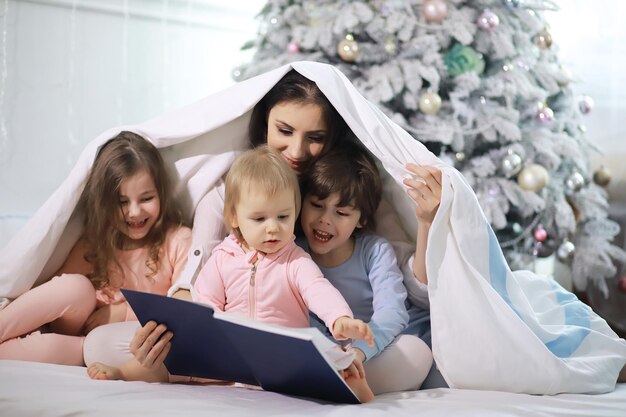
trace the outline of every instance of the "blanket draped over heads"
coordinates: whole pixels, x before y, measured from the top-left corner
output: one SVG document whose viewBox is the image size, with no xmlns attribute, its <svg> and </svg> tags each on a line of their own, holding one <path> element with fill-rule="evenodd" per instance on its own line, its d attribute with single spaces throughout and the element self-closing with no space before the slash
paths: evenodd
<svg viewBox="0 0 626 417">
<path fill-rule="evenodd" d="M 107 130 L 87 145 L 69 176 L 0 253 L 0 302 L 2 306 L 34 286 L 48 280 L 61 265 L 82 232 L 82 214 L 75 208 L 99 146 L 123 130 L 133 131 L 148 139 L 160 149 L 175 184 L 175 198 L 182 202 L 187 218 L 191 220 L 198 202 L 225 173 L 238 153 L 249 147 L 247 127 L 252 107 L 292 68 L 316 83 L 364 145 L 380 160 L 386 178 L 384 196 L 397 211 L 407 235 L 414 238 L 417 227 L 413 202 L 403 189 L 402 180 L 408 173 L 403 166 L 408 162 L 436 166 L 442 170 L 442 200 L 429 234 L 427 254 L 428 291 L 430 302 L 433 352 L 437 366 L 450 387 L 545 394 L 568 393 L 597 393 L 613 391 L 619 370 L 626 362 L 626 341 L 619 338 L 599 316 L 552 280 L 527 271 L 512 272 L 506 263 L 493 231 L 485 218 L 474 194 L 459 172 L 441 161 L 362 96 L 342 73 L 330 65 L 310 62 L 295 62 L 240 83 L 197 102 L 140 124 Z M 194 231 L 194 241 L 200 235 Z"/>
</svg>

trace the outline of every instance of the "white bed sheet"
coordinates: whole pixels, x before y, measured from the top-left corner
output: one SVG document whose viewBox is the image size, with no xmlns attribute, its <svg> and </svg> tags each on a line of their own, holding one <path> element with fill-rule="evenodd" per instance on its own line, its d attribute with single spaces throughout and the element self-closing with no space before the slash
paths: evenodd
<svg viewBox="0 0 626 417">
<path fill-rule="evenodd" d="M 362 405 L 341 405 L 325 403 L 246 388 L 229 386 L 211 386 L 113 381 L 94 381 L 89 379 L 85 368 L 26 362 L 0 360 L 0 415 L 13 417 L 32 416 L 144 416 L 256 416 L 260 417 L 289 416 L 313 416 L 362 417 L 387 415 L 391 416 L 434 417 L 466 416 L 487 417 L 491 416 L 508 417 L 549 416 L 626 417 L 626 384 L 619 384 L 614 392 L 598 395 L 565 394 L 553 396 L 544 396 L 488 391 L 437 389 L 380 395 L 374 402 Z"/>
</svg>

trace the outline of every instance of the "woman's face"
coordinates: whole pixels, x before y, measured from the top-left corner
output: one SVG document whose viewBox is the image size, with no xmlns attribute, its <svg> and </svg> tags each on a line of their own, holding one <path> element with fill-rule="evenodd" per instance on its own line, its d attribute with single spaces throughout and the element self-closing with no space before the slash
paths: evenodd
<svg viewBox="0 0 626 417">
<path fill-rule="evenodd" d="M 281 154 L 294 170 L 298 172 L 304 162 L 313 157 L 319 155 L 322 150 L 327 137 L 327 127 L 324 120 L 321 107 L 315 104 L 308 104 L 293 102 L 283 102 L 276 105 L 271 109 L 268 118 L 267 145 L 281 153 Z"/>
</svg>

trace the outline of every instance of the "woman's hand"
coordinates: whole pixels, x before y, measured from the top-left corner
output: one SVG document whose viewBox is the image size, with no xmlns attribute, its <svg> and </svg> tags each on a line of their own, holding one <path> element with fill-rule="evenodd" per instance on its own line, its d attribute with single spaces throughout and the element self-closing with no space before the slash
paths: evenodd
<svg viewBox="0 0 626 417">
<path fill-rule="evenodd" d="M 94 311 L 88 318 L 85 323 L 85 334 L 89 333 L 90 331 L 99 326 L 106 324 L 125 321 L 128 308 L 128 304 L 124 300 L 124 302 L 106 305 Z"/>
<path fill-rule="evenodd" d="M 154 321 L 150 321 L 137 330 L 130 344 L 130 351 L 141 365 L 148 368 L 160 367 L 163 363 L 171 347 L 170 341 L 173 336 L 173 332 L 167 331 L 167 327 L 163 324 L 158 324 Z"/>
<path fill-rule="evenodd" d="M 442 175 L 440 170 L 432 166 L 421 166 L 411 163 L 405 166 L 412 174 L 410 178 L 406 178 L 402 181 L 408 188 L 407 192 L 412 199 L 416 202 L 416 216 L 419 223 L 431 224 L 434 218 L 441 201 L 442 179 Z"/>
</svg>

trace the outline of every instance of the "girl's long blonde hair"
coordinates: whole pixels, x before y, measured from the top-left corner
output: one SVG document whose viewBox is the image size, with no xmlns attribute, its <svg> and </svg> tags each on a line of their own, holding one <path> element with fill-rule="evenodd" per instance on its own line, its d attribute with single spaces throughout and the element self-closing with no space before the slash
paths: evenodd
<svg viewBox="0 0 626 417">
<path fill-rule="evenodd" d="M 144 239 L 145 245 L 150 247 L 149 254 L 146 264 L 148 271 L 147 278 L 153 277 L 160 265 L 160 251 L 170 227 L 182 224 L 182 214 L 170 195 L 170 185 L 161 155 L 154 145 L 142 137 L 132 132 L 123 131 L 102 146 L 89 173 L 88 178 L 79 203 L 85 215 L 84 226 L 84 234 L 87 244 L 85 259 L 94 266 L 89 277 L 97 290 L 110 284 L 109 273 L 111 267 L 121 268 L 114 252 L 122 248 L 126 236 L 118 229 L 119 215 L 121 209 L 119 201 L 120 184 L 122 180 L 145 170 L 153 179 L 160 202 L 160 211 L 157 220 Z"/>
</svg>

